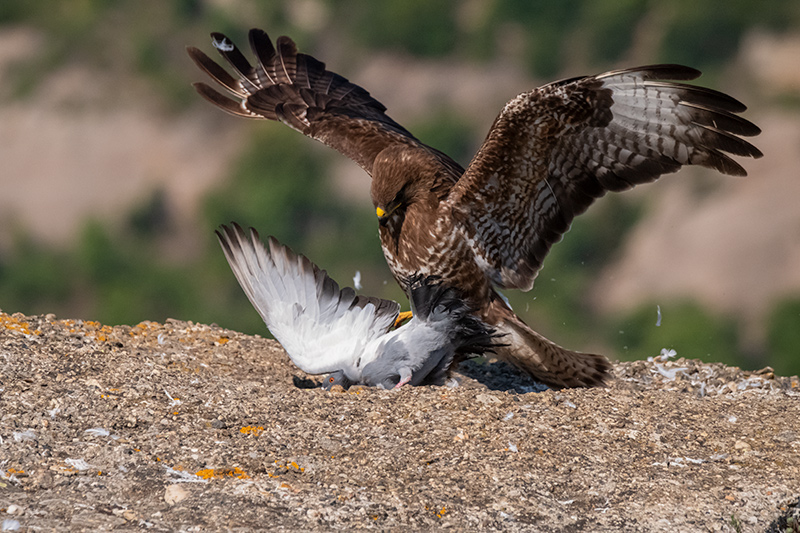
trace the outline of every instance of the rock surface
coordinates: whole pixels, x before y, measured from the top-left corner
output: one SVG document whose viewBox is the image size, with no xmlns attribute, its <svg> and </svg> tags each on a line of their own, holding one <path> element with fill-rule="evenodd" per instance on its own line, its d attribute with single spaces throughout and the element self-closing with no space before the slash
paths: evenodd
<svg viewBox="0 0 800 533">
<path fill-rule="evenodd" d="M 615 365 L 615 377 L 604 389 L 545 391 L 504 364 L 463 363 L 453 385 L 384 391 L 363 388 L 325 392 L 315 386 L 318 380 L 295 369 L 276 342 L 215 327 L 176 321 L 112 327 L 90 322 L 0 313 L 0 530 L 32 531 L 138 529 L 157 531 L 362 529 L 556 531 L 784 531 L 794 523 L 800 497 L 800 387 L 797 377 L 775 377 L 768 368 L 758 374 L 692 360 L 640 361 Z"/>
</svg>

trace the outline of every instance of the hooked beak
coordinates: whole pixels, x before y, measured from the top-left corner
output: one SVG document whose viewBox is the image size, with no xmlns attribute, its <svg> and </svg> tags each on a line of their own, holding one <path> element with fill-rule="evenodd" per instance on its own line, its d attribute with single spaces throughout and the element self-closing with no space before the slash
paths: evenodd
<svg viewBox="0 0 800 533">
<path fill-rule="evenodd" d="M 400 205 L 400 202 L 395 204 L 387 207 L 387 210 L 382 209 L 384 208 L 378 207 L 376 209 L 376 214 L 381 224 L 385 224 L 389 218 Z"/>
</svg>

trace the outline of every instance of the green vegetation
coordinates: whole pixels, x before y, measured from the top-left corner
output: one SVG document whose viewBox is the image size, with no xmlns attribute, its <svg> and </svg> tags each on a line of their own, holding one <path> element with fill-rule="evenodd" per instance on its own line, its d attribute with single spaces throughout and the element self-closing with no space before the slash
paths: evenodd
<svg viewBox="0 0 800 533">
<path fill-rule="evenodd" d="M 776 0 L 756 6 L 751 0 L 729 0 L 723 10 L 715 0 L 666 0 L 656 3 L 641 0 L 621 0 L 616 2 L 520 0 L 497 0 L 489 2 L 402 0 L 371 2 L 352 0 L 318 0 L 325 26 L 336 27 L 336 35 L 348 35 L 359 49 L 393 49 L 419 57 L 461 56 L 490 62 L 508 50 L 508 38 L 516 43 L 510 47 L 521 52 L 521 59 L 535 75 L 549 78 L 558 74 L 575 57 L 601 67 L 621 61 L 629 51 L 644 22 L 649 40 L 654 34 L 656 58 L 668 62 L 680 62 L 714 70 L 733 58 L 746 31 L 754 27 L 783 31 L 800 26 L 800 5 L 794 0 Z M 312 35 L 291 16 L 290 2 L 246 2 L 229 4 L 197 0 L 162 2 L 155 0 L 41 0 L 37 2 L 0 2 L 0 26 L 21 23 L 41 28 L 49 36 L 47 64 L 78 59 L 89 60 L 111 68 L 132 65 L 155 81 L 168 95 L 178 89 L 179 74 L 187 68 L 182 47 L 213 28 L 243 42 L 248 27 L 261 24 L 274 34 L 289 33 L 303 48 L 310 49 L 325 32 Z"/>
<path fill-rule="evenodd" d="M 659 303 L 662 317 L 661 325 L 657 326 L 657 307 L 655 303 L 641 307 L 638 311 L 618 321 L 606 331 L 610 342 L 617 347 L 617 353 L 624 359 L 639 359 L 644 355 L 658 355 L 663 348 L 674 349 L 680 357 L 696 358 L 708 361 L 723 361 L 738 366 L 749 366 L 740 354 L 736 324 L 731 320 L 713 315 L 692 301 Z"/>
<path fill-rule="evenodd" d="M 800 374 L 800 298 L 788 299 L 778 304 L 773 311 L 769 319 L 768 342 L 769 363 L 777 373 L 784 375 L 791 375 Z"/>
<path fill-rule="evenodd" d="M 441 56 L 454 52 L 458 35 L 454 14 L 458 7 L 459 2 L 452 0 L 444 0 L 433 2 L 426 0 L 405 0 L 392 2 L 343 2 L 347 7 L 340 12 L 346 14 L 352 35 L 366 47 L 370 49 L 390 48 L 401 49 L 419 57 L 430 56 Z"/>
<path fill-rule="evenodd" d="M 453 109 L 441 109 L 436 113 L 428 116 L 424 122 L 407 125 L 416 137 L 423 142 L 445 153 L 461 165 L 466 167 L 483 139 L 477 139 L 470 135 L 471 125 L 466 118 Z"/>
<path fill-rule="evenodd" d="M 800 20 L 800 5 L 793 0 L 774 0 L 767 4 L 757 5 L 749 0 L 730 0 L 725 3 L 724 9 L 720 9 L 720 4 L 711 0 L 670 0 L 664 10 L 669 18 L 659 58 L 664 61 L 690 64 L 701 69 L 714 69 L 732 58 L 737 52 L 739 43 L 747 30 L 756 27 L 782 31 L 797 25 Z"/>
</svg>

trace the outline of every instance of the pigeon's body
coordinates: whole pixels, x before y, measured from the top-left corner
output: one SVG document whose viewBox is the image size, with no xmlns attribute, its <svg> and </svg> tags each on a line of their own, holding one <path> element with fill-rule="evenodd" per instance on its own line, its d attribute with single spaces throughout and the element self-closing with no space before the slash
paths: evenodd
<svg viewBox="0 0 800 533">
<path fill-rule="evenodd" d="M 270 236 L 268 248 L 261 242 L 256 231 L 251 229 L 249 240 L 238 224 L 231 228 L 224 226 L 217 233 L 227 259 L 240 285 L 275 337 L 283 346 L 291 359 L 300 369 L 310 374 L 333 373 L 325 384 L 329 386 L 339 383 L 345 386 L 358 383 L 389 388 L 405 384 L 442 383 L 448 369 L 458 355 L 491 351 L 493 334 L 484 323 L 472 315 L 472 311 L 455 290 L 436 283 L 432 278 L 416 278 L 410 281 L 414 318 L 404 326 L 393 330 L 400 306 L 394 301 L 356 295 L 352 288 L 340 289 L 337 283 L 304 256 L 296 254 Z"/>
</svg>

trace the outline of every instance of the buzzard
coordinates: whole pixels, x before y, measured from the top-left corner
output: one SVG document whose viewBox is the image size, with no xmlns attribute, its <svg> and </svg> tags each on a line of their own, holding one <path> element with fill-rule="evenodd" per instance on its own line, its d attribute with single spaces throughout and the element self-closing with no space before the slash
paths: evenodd
<svg viewBox="0 0 800 533">
<path fill-rule="evenodd" d="M 335 149 L 356 162 L 371 176 L 371 197 L 377 212 L 382 249 L 395 279 L 409 295 L 408 279 L 415 275 L 434 275 L 461 291 L 482 319 L 505 337 L 497 355 L 554 388 L 601 385 L 611 365 L 604 356 L 566 350 L 528 327 L 511 309 L 496 289 L 530 289 L 552 244 L 560 239 L 575 217 L 608 191 L 622 191 L 692 164 L 713 168 L 724 174 L 747 175 L 744 169 L 728 155 L 760 157 L 762 152 L 740 137 L 760 134 L 758 127 L 737 115 L 747 108 L 734 98 L 713 90 L 667 80 L 693 80 L 701 72 L 681 65 L 656 65 L 618 70 L 551 83 L 516 96 L 500 112 L 478 152 L 465 169 L 442 152 L 424 144 L 386 114 L 386 108 L 362 88 L 327 70 L 322 62 L 298 51 L 292 39 L 282 36 L 273 44 L 265 31 L 253 29 L 248 37 L 257 62 L 254 67 L 226 36 L 212 32 L 213 45 L 234 71 L 233 75 L 195 47 L 186 48 L 193 61 L 230 94 L 222 94 L 205 83 L 195 83 L 196 90 L 211 103 L 236 116 L 279 121 Z"/>
</svg>

